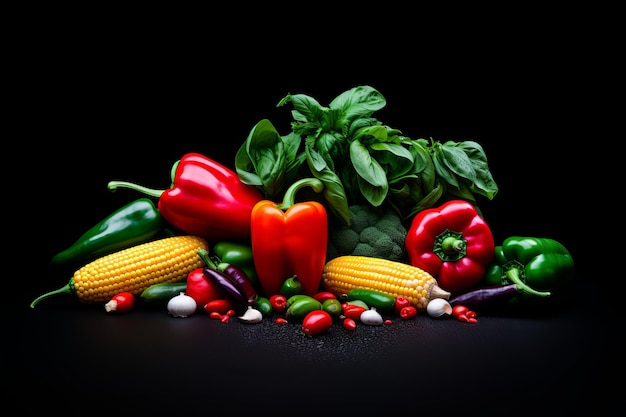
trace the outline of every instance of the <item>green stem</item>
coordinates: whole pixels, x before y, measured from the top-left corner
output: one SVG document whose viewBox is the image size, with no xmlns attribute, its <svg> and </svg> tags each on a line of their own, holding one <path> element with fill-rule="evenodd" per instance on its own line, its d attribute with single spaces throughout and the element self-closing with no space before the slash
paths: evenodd
<svg viewBox="0 0 626 417">
<path fill-rule="evenodd" d="M 455 236 L 450 236 L 445 238 L 442 242 L 442 247 L 443 251 L 447 254 L 455 254 L 460 252 L 464 249 L 466 244 L 465 240 L 461 239 L 457 239 Z"/>
<path fill-rule="evenodd" d="M 31 308 L 34 308 L 37 303 L 42 300 L 49 297 L 60 294 L 70 294 L 70 295 L 74 294 L 73 288 L 70 281 L 64 286 L 58 289 L 44 294 L 38 297 L 34 300 L 32 302 L 30 305 Z"/>
<path fill-rule="evenodd" d="M 205 263 L 209 268 L 216 270 L 218 269 L 216 264 L 210 259 L 209 254 L 207 250 L 201 248 L 201 249 L 198 250 L 198 254 L 200 257 Z"/>
<path fill-rule="evenodd" d="M 135 190 L 145 194 L 152 197 L 159 198 L 165 190 L 160 190 L 152 189 L 138 185 L 133 183 L 122 181 L 109 181 L 107 188 L 111 191 L 115 191 L 119 188 L 127 188 Z"/>
<path fill-rule="evenodd" d="M 514 267 L 509 269 L 505 272 L 508 279 L 512 282 L 516 284 L 518 291 L 531 295 L 542 297 L 547 297 L 552 294 L 549 292 L 541 292 L 534 289 L 529 286 L 521 280 L 520 276 L 520 272 L 519 268 Z"/>
<path fill-rule="evenodd" d="M 289 187 L 285 193 L 283 200 L 279 207 L 283 210 L 285 210 L 294 205 L 295 201 L 295 195 L 298 190 L 306 186 L 310 187 L 317 193 L 321 192 L 324 188 L 322 181 L 316 178 L 304 178 L 299 180 L 295 182 Z"/>
</svg>

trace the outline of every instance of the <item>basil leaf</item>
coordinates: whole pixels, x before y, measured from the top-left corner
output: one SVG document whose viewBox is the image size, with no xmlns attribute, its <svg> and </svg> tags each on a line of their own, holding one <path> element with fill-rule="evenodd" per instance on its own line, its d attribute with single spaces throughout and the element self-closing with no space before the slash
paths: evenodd
<svg viewBox="0 0 626 417">
<path fill-rule="evenodd" d="M 473 181 L 475 177 L 475 172 L 467 154 L 461 149 L 455 146 L 455 142 L 449 141 L 438 148 L 443 159 L 443 161 L 450 171 L 457 175 L 458 177 Z"/>
<path fill-rule="evenodd" d="M 291 113 L 294 120 L 302 122 L 313 122 L 320 125 L 324 115 L 324 108 L 313 98 L 307 95 L 301 94 L 293 95 L 289 94 L 278 103 L 277 107 L 280 107 L 291 101 L 294 108 Z"/>
<path fill-rule="evenodd" d="M 374 158 L 383 166 L 385 166 L 387 175 L 388 182 L 412 172 L 416 167 L 413 156 L 407 148 L 401 145 L 393 143 L 385 143 L 377 142 L 371 144 L 370 147 L 374 152 Z"/>
<path fill-rule="evenodd" d="M 486 155 L 481 145 L 473 141 L 466 141 L 458 143 L 457 146 L 466 153 L 473 167 L 473 170 L 475 174 L 472 182 L 470 185 L 470 189 L 476 193 L 484 196 L 491 200 L 493 199 L 499 190 L 497 185 L 493 178 L 488 166 Z"/>
<path fill-rule="evenodd" d="M 415 163 L 414 161 L 415 172 L 421 174 L 422 184 L 423 190 L 428 193 L 435 188 L 436 176 L 434 163 L 430 153 L 426 148 L 427 141 L 420 139 L 410 141 L 411 148 L 409 148 L 413 156 Z"/>
<path fill-rule="evenodd" d="M 375 207 L 380 206 L 385 200 L 388 194 L 388 184 L 380 186 L 376 186 L 365 180 L 361 176 L 357 176 L 357 180 L 361 193 L 366 199 L 369 203 Z"/>
<path fill-rule="evenodd" d="M 388 184 L 386 174 L 381 166 L 370 154 L 367 148 L 363 144 L 358 141 L 353 141 L 350 145 L 350 159 L 355 170 L 359 177 L 370 184 L 375 187 L 382 187 L 386 188 Z"/>
<path fill-rule="evenodd" d="M 436 146 L 433 151 L 432 158 L 435 169 L 436 174 L 446 183 L 458 189 L 459 185 L 456 177 L 454 172 L 450 170 L 445 160 L 445 154 L 441 150 L 441 146 Z"/>
<path fill-rule="evenodd" d="M 262 186 L 267 196 L 274 197 L 282 190 L 284 183 L 284 178 L 287 162 L 282 139 L 270 121 L 264 118 L 256 124 L 249 134 L 245 142 L 236 154 L 235 162 L 236 170 L 242 182 L 252 185 Z"/>
<path fill-rule="evenodd" d="M 363 144 L 358 141 L 353 141 L 350 145 L 350 160 L 357 174 L 357 182 L 362 195 L 373 205 L 377 206 L 381 204 L 387 196 L 388 188 L 388 183 L 386 173 L 379 163 L 371 156 L 368 150 Z"/>
<path fill-rule="evenodd" d="M 346 91 L 335 98 L 330 104 L 330 109 L 340 109 L 344 118 L 350 121 L 360 118 L 371 116 L 374 112 L 383 108 L 386 104 L 386 99 L 375 89 L 370 86 L 359 86 Z"/>
<path fill-rule="evenodd" d="M 310 170 L 314 177 L 318 178 L 324 184 L 324 188 L 322 192 L 325 199 L 328 202 L 330 211 L 348 226 L 350 223 L 350 216 L 348 200 L 342 183 L 338 176 L 328 167 L 325 161 L 319 153 L 307 146 L 305 150 L 306 156 L 306 160 Z"/>
</svg>

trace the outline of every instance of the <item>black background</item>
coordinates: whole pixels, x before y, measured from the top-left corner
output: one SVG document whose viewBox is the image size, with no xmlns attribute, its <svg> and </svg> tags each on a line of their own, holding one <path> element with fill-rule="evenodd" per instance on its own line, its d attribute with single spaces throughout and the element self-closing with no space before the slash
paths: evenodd
<svg viewBox="0 0 626 417">
<path fill-rule="evenodd" d="M 17 48 L 13 66 L 17 91 L 9 115 L 14 125 L 5 186 L 9 190 L 8 213 L 8 263 L 12 266 L 6 278 L 11 305 L 3 315 L 9 352 L 3 374 L 11 388 L 4 395 L 35 391 L 58 398 L 58 403 L 23 405 L 29 409 L 85 410 L 84 406 L 135 413 L 178 411 L 213 413 L 221 406 L 234 412 L 314 412 L 322 414 L 381 411 L 445 411 L 489 415 L 517 409 L 562 411 L 615 409 L 617 402 L 603 376 L 622 366 L 612 356 L 619 349 L 610 332 L 609 289 L 604 289 L 597 262 L 601 223 L 590 219 L 592 188 L 586 180 L 596 164 L 588 145 L 602 141 L 592 116 L 594 98 L 581 62 L 595 58 L 593 49 L 581 51 L 581 32 L 566 29 L 566 39 L 553 33 L 540 18 L 532 23 L 542 38 L 528 37 L 525 25 L 509 27 L 510 22 L 464 28 L 448 43 L 435 35 L 406 29 L 388 40 L 373 26 L 325 24 L 336 30 L 314 31 L 295 25 L 262 27 L 236 41 L 236 30 L 175 32 L 161 26 L 129 31 L 125 25 L 60 25 L 27 34 L 27 48 Z M 113 317 L 98 308 L 85 308 L 60 297 L 31 310 L 27 306 L 35 296 L 65 284 L 69 278 L 49 274 L 47 261 L 107 214 L 138 197 L 133 191 L 109 192 L 105 185 L 111 180 L 125 180 L 156 188 L 168 188 L 171 164 L 187 152 L 199 152 L 233 168 L 235 152 L 256 122 L 267 117 L 281 133 L 289 131 L 290 107 L 275 108 L 287 93 L 305 93 L 326 106 L 336 95 L 358 85 L 371 85 L 385 96 L 388 105 L 375 116 L 408 136 L 450 140 L 475 140 L 483 146 L 499 191 L 494 200 L 480 202 L 497 242 L 512 234 L 556 238 L 570 249 L 579 271 L 572 303 L 541 317 L 486 316 L 475 325 L 426 318 L 385 328 L 365 328 L 350 337 L 339 328 L 323 338 L 306 339 L 295 326 L 278 329 L 269 322 L 250 327 L 234 322 L 225 326 L 199 314 L 189 319 L 174 319 L 163 313 L 140 311 Z"/>
</svg>

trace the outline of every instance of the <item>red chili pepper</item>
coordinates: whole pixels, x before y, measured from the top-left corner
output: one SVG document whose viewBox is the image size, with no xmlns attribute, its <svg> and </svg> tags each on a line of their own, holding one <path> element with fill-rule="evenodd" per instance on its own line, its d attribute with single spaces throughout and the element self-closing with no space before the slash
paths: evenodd
<svg viewBox="0 0 626 417">
<path fill-rule="evenodd" d="M 316 201 L 310 201 L 294 204 L 295 193 L 303 186 L 311 186 L 315 192 L 321 192 L 324 184 L 316 178 L 304 178 L 293 183 L 286 192 L 282 204 L 279 205 L 271 201 L 263 200 L 257 203 L 252 210 L 251 221 L 251 244 L 255 267 L 260 285 L 265 295 L 279 294 L 285 280 L 295 275 L 301 284 L 303 293 L 311 296 L 318 292 L 325 263 L 328 237 L 328 220 L 326 210 L 322 204 Z"/>
<path fill-rule="evenodd" d="M 220 314 L 225 314 L 234 307 L 228 299 L 215 299 L 208 302 L 203 308 L 209 313 L 216 312 Z"/>
<path fill-rule="evenodd" d="M 355 320 L 351 318 L 345 318 L 342 323 L 343 326 L 346 330 L 353 331 L 355 330 L 357 325 Z"/>
<path fill-rule="evenodd" d="M 401 311 L 404 307 L 411 306 L 411 303 L 407 297 L 403 296 L 397 296 L 395 300 L 395 304 L 394 308 L 395 312 L 399 315 Z"/>
<path fill-rule="evenodd" d="M 402 308 L 399 314 L 402 319 L 410 319 L 417 316 L 417 310 L 414 306 L 410 305 Z"/>
<path fill-rule="evenodd" d="M 349 318 L 359 322 L 360 316 L 363 312 L 367 310 L 367 308 L 356 304 L 344 303 L 342 306 L 342 314 L 345 318 Z"/>
<path fill-rule="evenodd" d="M 224 316 L 218 312 L 216 311 L 212 311 L 214 312 L 210 312 L 209 316 L 211 319 L 222 320 Z"/>
<path fill-rule="evenodd" d="M 104 306 L 106 311 L 109 312 L 121 313 L 129 311 L 133 308 L 134 304 L 135 298 L 133 294 L 129 292 L 122 292 L 112 297 Z"/>
<path fill-rule="evenodd" d="M 441 287 L 451 292 L 463 291 L 477 284 L 483 277 L 486 267 L 493 259 L 495 255 L 495 248 L 494 239 L 490 228 L 471 203 L 463 200 L 451 200 L 436 208 L 423 210 L 414 216 L 405 241 L 410 263 L 426 271 L 435 277 Z"/>
<path fill-rule="evenodd" d="M 272 306 L 273 311 L 280 314 L 285 312 L 287 308 L 287 299 L 288 298 L 283 295 L 279 294 L 275 294 L 270 297 L 269 300 Z"/>
<path fill-rule="evenodd" d="M 282 317 L 279 317 L 275 319 L 275 323 L 278 324 L 284 324 L 288 323 L 288 320 Z"/>
<path fill-rule="evenodd" d="M 172 188 L 165 190 L 154 190 L 126 182 L 116 181 L 109 182 L 108 188 L 113 191 L 120 187 L 134 189 L 150 196 L 159 198 L 158 207 L 161 216 L 172 225 L 185 233 L 202 237 L 214 241 L 226 239 L 233 240 L 250 238 L 250 216 L 253 206 L 264 197 L 256 187 L 245 184 L 240 180 L 237 173 L 203 155 L 196 153 L 187 153 L 172 167 Z"/>
<path fill-rule="evenodd" d="M 323 291 L 316 293 L 313 295 L 313 299 L 314 298 L 321 303 L 329 299 L 337 299 L 336 295 L 334 293 L 327 291 Z"/>
<path fill-rule="evenodd" d="M 460 321 L 471 323 L 477 323 L 476 314 L 474 311 L 470 310 L 465 306 L 461 305 L 457 305 L 452 308 L 452 315 Z"/>
</svg>

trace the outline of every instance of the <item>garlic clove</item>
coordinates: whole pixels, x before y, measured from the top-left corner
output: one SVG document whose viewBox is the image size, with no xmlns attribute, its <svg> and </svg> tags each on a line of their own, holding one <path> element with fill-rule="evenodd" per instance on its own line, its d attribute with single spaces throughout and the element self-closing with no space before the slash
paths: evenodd
<svg viewBox="0 0 626 417">
<path fill-rule="evenodd" d="M 256 309 L 251 306 L 248 306 L 248 307 L 244 313 L 244 314 L 238 317 L 239 320 L 245 323 L 254 324 L 258 323 L 262 321 L 262 314 L 260 310 Z"/>
<path fill-rule="evenodd" d="M 384 321 L 382 315 L 373 307 L 369 309 L 362 312 L 359 318 L 360 322 L 367 325 L 374 325 L 372 326 L 382 325 Z"/>
<path fill-rule="evenodd" d="M 452 311 L 452 307 L 449 302 L 445 299 L 441 298 L 435 298 L 430 301 L 427 305 L 427 312 L 430 317 L 436 318 L 441 317 L 445 315 L 451 315 Z"/>
</svg>

